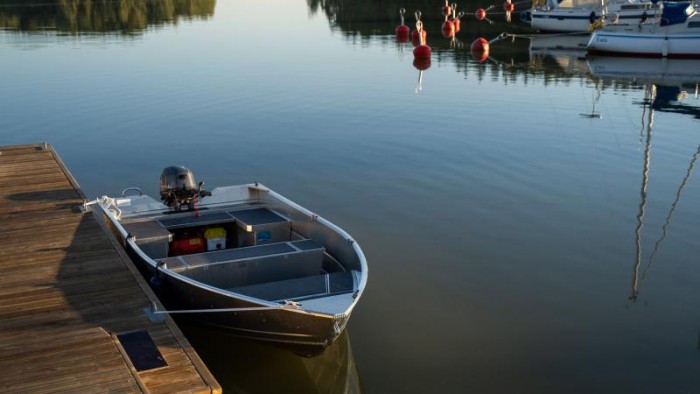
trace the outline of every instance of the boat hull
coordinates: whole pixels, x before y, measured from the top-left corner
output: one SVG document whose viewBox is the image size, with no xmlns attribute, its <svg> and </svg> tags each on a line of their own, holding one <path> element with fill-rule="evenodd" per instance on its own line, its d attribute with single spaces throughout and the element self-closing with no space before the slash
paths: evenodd
<svg viewBox="0 0 700 394">
<path fill-rule="evenodd" d="M 200 210 L 173 211 L 150 197 L 142 195 L 119 198 L 103 197 L 85 206 L 94 207 L 97 216 L 116 238 L 164 305 L 165 310 L 155 311 L 155 316 L 167 314 L 248 338 L 271 342 L 301 354 L 310 355 L 320 353 L 343 332 L 367 282 L 367 265 L 362 250 L 347 233 L 332 223 L 259 184 L 218 187 L 200 205 Z"/>
<path fill-rule="evenodd" d="M 538 10 L 536 9 L 531 12 L 531 19 L 530 24 L 533 29 L 542 31 L 553 32 L 588 32 L 591 25 L 592 13 L 595 14 L 594 20 L 601 17 L 601 12 L 590 8 L 576 8 L 570 9 L 560 8 L 556 8 L 552 10 Z M 607 11 L 609 16 L 614 14 L 619 23 L 637 23 L 646 17 L 653 14 L 654 10 L 641 8 L 636 10 Z"/>
<path fill-rule="evenodd" d="M 647 57 L 688 58 L 686 59 L 700 58 L 700 34 L 660 34 L 638 33 L 597 31 L 592 34 L 587 47 L 588 54 L 611 54 L 625 56 Z"/>
<path fill-rule="evenodd" d="M 206 289 L 170 274 L 166 271 L 158 270 L 145 259 L 127 242 L 126 251 L 167 310 L 159 313 L 173 312 L 172 316 L 234 334 L 238 336 L 261 341 L 271 342 L 300 354 L 309 355 L 320 353 L 338 337 L 345 327 L 350 315 L 346 314 L 340 319 L 327 315 L 311 313 L 292 308 L 273 307 L 221 292 Z M 242 309 L 241 311 L 207 312 L 207 310 L 229 310 Z M 181 314 L 177 311 L 188 311 Z M 202 311 L 201 313 L 189 311 Z"/>
</svg>

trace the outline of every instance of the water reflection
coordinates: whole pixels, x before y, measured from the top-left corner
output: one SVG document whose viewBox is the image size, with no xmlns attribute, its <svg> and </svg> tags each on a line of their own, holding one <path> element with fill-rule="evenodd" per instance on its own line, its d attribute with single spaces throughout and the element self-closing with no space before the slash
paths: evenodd
<svg viewBox="0 0 700 394">
<path fill-rule="evenodd" d="M 698 97 L 698 86 L 700 82 L 700 60 L 666 59 L 643 59 L 616 57 L 587 57 L 587 61 L 591 74 L 597 77 L 605 79 L 613 83 L 622 83 L 630 85 L 644 85 L 652 84 L 656 86 L 656 92 L 652 101 L 653 109 L 668 112 L 690 115 L 700 120 L 700 108 L 683 104 L 684 99 L 689 93 Z"/>
<path fill-rule="evenodd" d="M 690 89 L 698 98 L 698 87 L 700 83 L 700 61 L 694 60 L 659 59 L 637 59 L 614 57 L 589 57 L 587 61 L 592 75 L 612 83 L 621 81 L 632 84 L 640 84 L 644 89 L 645 95 L 642 101 L 642 129 L 639 136 L 644 146 L 642 178 L 635 236 L 635 258 L 629 299 L 633 302 L 638 301 L 640 282 L 645 279 L 654 262 L 663 241 L 667 238 L 672 219 L 680 201 L 682 194 L 690 179 L 700 151 L 700 144 L 690 159 L 684 175 L 675 193 L 675 197 L 669 208 L 659 237 L 654 243 L 640 278 L 640 271 L 643 267 L 642 249 L 642 232 L 647 204 L 651 162 L 652 135 L 655 111 L 662 111 L 688 114 L 700 120 L 700 108 L 682 104 Z"/>
<path fill-rule="evenodd" d="M 683 192 L 691 176 L 700 151 L 700 144 L 690 160 L 684 176 L 675 194 L 675 198 L 670 206 L 663 225 L 661 234 L 654 244 L 640 279 L 640 270 L 642 266 L 642 230 L 647 199 L 647 191 L 649 183 L 649 175 L 651 159 L 651 151 L 652 131 L 654 119 L 654 109 L 664 108 L 664 103 L 668 102 L 667 98 L 660 98 L 659 91 L 669 87 L 661 86 L 659 90 L 655 84 L 648 84 L 645 90 L 644 109 L 646 115 L 644 128 L 646 132 L 643 169 L 642 174 L 641 198 L 637 218 L 637 226 L 635 230 L 636 252 L 636 257 L 633 269 L 632 287 L 629 299 L 634 302 L 638 299 L 640 281 L 644 280 L 652 265 L 663 241 L 667 238 L 669 227 Z M 676 96 L 677 100 L 681 96 Z M 661 102 L 657 105 L 657 100 Z"/>
<path fill-rule="evenodd" d="M 0 0 L 0 29 L 15 32 L 39 32 L 54 31 L 72 34 L 85 33 L 107 33 L 136 34 L 151 26 L 167 24 L 176 24 L 183 19 L 206 19 L 213 16 L 217 0 L 138 0 L 116 1 L 74 0 L 51 1 L 47 0 Z"/>
<path fill-rule="evenodd" d="M 411 40 L 397 34 L 396 27 L 405 23 L 411 29 L 415 22 L 413 18 L 402 19 L 401 8 L 409 14 L 421 9 L 424 28 L 427 32 L 427 43 L 433 52 L 430 61 L 435 65 L 453 67 L 467 78 L 474 72 L 479 80 L 498 72 L 506 80 L 521 78 L 527 84 L 533 76 L 539 85 L 542 76 L 546 84 L 553 82 L 566 82 L 573 79 L 590 78 L 585 60 L 585 45 L 590 37 L 586 34 L 537 34 L 527 24 L 508 20 L 509 12 L 501 10 L 500 6 L 486 1 L 480 1 L 460 6 L 460 29 L 445 35 L 442 28 L 446 18 L 441 9 L 443 4 L 426 5 L 423 1 L 359 0 L 350 3 L 338 0 L 306 0 L 311 14 L 324 13 L 328 19 L 332 29 L 338 31 L 354 45 L 373 42 L 395 47 L 399 57 L 403 57 L 410 47 L 412 51 Z M 471 53 L 471 45 L 477 38 L 484 38 L 490 42 L 490 50 L 487 56 Z M 420 93 L 425 75 L 420 73 L 415 91 Z M 480 9 L 485 10 L 487 16 L 479 21 L 475 12 Z M 514 2 L 515 12 L 522 11 L 526 3 Z M 426 70 L 427 61 L 414 63 L 415 68 Z M 505 33 L 506 39 L 497 39 Z"/>
<path fill-rule="evenodd" d="M 226 392 L 285 393 L 363 393 L 363 389 L 353 355 L 349 337 L 346 329 L 338 339 L 321 354 L 314 357 L 303 357 L 265 343 L 257 342 L 234 336 L 225 333 L 178 321 L 185 334 Z"/>
<path fill-rule="evenodd" d="M 358 0 L 350 2 L 339 0 L 306 0 L 311 14 L 324 13 L 329 21 L 332 29 L 341 32 L 344 37 L 354 43 L 368 41 L 378 41 L 388 44 L 400 44 L 404 41 L 396 42 L 396 26 L 402 23 L 399 11 L 404 8 L 409 15 L 417 10 L 422 10 L 422 20 L 427 33 L 428 43 L 433 49 L 434 60 L 438 62 L 449 62 L 453 59 L 465 60 L 464 54 L 469 55 L 469 51 L 454 51 L 463 48 L 458 44 L 459 40 L 470 43 L 476 38 L 483 37 L 490 40 L 505 31 L 524 34 L 533 32 L 528 25 L 520 23 L 511 23 L 507 20 L 508 14 L 494 6 L 492 2 L 478 1 L 465 5 L 459 5 L 460 12 L 456 12 L 456 2 L 451 6 L 452 22 L 460 22 L 447 32 L 443 27 L 450 16 L 443 13 L 443 5 L 439 2 L 428 4 L 423 1 L 411 0 L 407 1 L 387 0 Z M 486 10 L 488 16 L 479 21 L 475 15 L 479 9 Z M 413 17 L 404 22 L 413 29 L 414 22 Z M 521 8 L 526 7 L 520 3 Z"/>
</svg>

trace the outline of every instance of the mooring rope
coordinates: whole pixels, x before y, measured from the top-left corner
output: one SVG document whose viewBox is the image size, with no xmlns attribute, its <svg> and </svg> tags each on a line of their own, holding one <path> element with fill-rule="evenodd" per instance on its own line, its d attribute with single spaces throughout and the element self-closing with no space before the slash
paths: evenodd
<svg viewBox="0 0 700 394">
<path fill-rule="evenodd" d="M 237 312 L 262 311 L 263 310 L 288 309 L 301 309 L 301 304 L 293 301 L 285 301 L 285 303 L 274 306 L 248 307 L 234 308 L 204 309 L 180 310 L 159 310 L 154 302 L 152 303 L 151 312 L 155 314 L 180 314 L 203 313 L 214 313 Z"/>
</svg>

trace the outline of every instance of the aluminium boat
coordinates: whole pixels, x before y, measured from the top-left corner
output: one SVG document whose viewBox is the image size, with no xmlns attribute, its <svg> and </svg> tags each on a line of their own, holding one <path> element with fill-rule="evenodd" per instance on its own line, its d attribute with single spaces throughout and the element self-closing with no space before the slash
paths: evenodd
<svg viewBox="0 0 700 394">
<path fill-rule="evenodd" d="M 156 314 L 176 314 L 237 335 L 287 346 L 298 353 L 317 354 L 331 344 L 343 331 L 366 286 L 368 269 L 365 257 L 358 243 L 339 227 L 258 183 L 214 188 L 210 192 L 203 189 L 203 183 L 196 184 L 192 172 L 184 167 L 172 166 L 163 170 L 160 185 L 160 201 L 146 195 L 136 188 L 125 189 L 121 197 L 102 197 L 86 204 L 86 208 L 97 213 L 141 271 L 167 310 L 152 311 Z"/>
</svg>

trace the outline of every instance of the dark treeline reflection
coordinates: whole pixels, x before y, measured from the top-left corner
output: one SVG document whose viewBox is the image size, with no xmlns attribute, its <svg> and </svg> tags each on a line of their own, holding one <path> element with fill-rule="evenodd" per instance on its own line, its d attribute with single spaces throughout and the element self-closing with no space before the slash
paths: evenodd
<svg viewBox="0 0 700 394">
<path fill-rule="evenodd" d="M 539 53 L 534 55 L 530 50 L 530 36 L 535 33 L 527 24 L 520 21 L 520 13 L 529 8 L 530 3 L 513 0 L 517 7 L 508 20 L 501 0 L 474 0 L 467 2 L 451 1 L 457 3 L 457 12 L 465 12 L 461 19 L 461 30 L 453 37 L 445 37 L 440 29 L 444 18 L 441 11 L 444 1 L 431 0 L 306 0 L 311 14 L 324 13 L 332 29 L 339 31 L 346 40 L 361 45 L 373 42 L 379 42 L 385 45 L 394 45 L 407 56 L 411 56 L 412 46 L 410 42 L 406 44 L 396 43 L 395 29 L 400 23 L 399 9 L 406 9 L 405 24 L 414 30 L 415 26 L 414 12 L 420 9 L 425 28 L 428 34 L 427 43 L 432 49 L 432 64 L 453 63 L 458 72 L 464 74 L 477 73 L 479 78 L 502 78 L 506 81 L 524 78 L 526 83 L 531 76 L 545 79 L 545 83 L 589 79 L 585 62 L 577 62 L 579 67 L 561 64 L 555 54 Z M 492 43 L 489 60 L 479 62 L 470 51 L 472 41 L 480 37 L 491 41 L 503 33 L 515 35 Z M 487 9 L 487 20 L 476 20 L 475 11 L 480 8 Z M 579 55 L 585 58 L 585 51 Z"/>
<path fill-rule="evenodd" d="M 322 11 L 328 18 L 332 26 L 350 34 L 359 34 L 365 36 L 381 34 L 393 34 L 400 21 L 399 9 L 406 9 L 405 22 L 411 28 L 415 27 L 414 11 L 421 11 L 422 19 L 428 32 L 434 29 L 439 36 L 441 23 L 445 19 L 441 12 L 444 1 L 436 0 L 306 0 L 311 13 L 315 14 Z M 457 12 L 464 12 L 462 19 L 461 31 L 473 33 L 480 32 L 494 32 L 501 33 L 504 26 L 501 22 L 505 22 L 505 13 L 503 9 L 503 0 L 480 0 L 465 2 L 450 0 L 450 4 L 457 3 Z M 512 23 L 506 24 L 511 31 L 527 32 L 531 31 L 528 25 L 518 22 L 520 12 L 529 8 L 529 3 L 520 3 L 512 16 Z M 474 15 L 478 8 L 488 9 L 486 21 L 477 21 Z"/>
<path fill-rule="evenodd" d="M 11 31 L 24 32 L 34 32 L 51 30 L 74 33 L 136 33 L 145 29 L 150 25 L 174 24 L 183 19 L 205 19 L 213 16 L 217 0 L 61 0 L 57 1 L 43 0 L 0 0 L 0 28 Z"/>
</svg>

